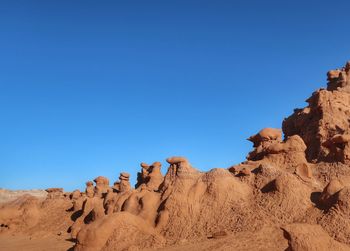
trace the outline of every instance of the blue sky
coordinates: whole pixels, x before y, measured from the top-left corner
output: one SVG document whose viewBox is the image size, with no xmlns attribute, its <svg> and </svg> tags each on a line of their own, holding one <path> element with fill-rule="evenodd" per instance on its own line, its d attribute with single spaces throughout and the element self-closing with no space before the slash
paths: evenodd
<svg viewBox="0 0 350 251">
<path fill-rule="evenodd" d="M 140 162 L 162 161 L 164 173 L 168 167 L 164 158 L 176 155 L 186 156 L 194 166 L 202 170 L 229 166 L 242 161 L 253 146 L 245 139 L 264 127 L 281 127 L 282 119 L 291 114 L 294 108 L 303 107 L 305 99 L 315 90 L 326 85 L 326 71 L 341 66 L 349 59 L 350 34 L 348 30 L 350 1 L 213 1 L 33 1 L 0 1 L 0 187 L 12 189 L 63 187 L 68 190 L 84 187 L 84 182 L 100 175 L 109 177 L 112 182 L 118 179 L 119 171 L 130 172 L 134 183 Z"/>
</svg>

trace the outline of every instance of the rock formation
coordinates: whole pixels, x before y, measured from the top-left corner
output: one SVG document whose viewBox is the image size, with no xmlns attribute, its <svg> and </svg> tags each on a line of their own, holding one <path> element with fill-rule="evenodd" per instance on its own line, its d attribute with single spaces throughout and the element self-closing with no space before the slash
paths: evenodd
<svg viewBox="0 0 350 251">
<path fill-rule="evenodd" d="M 165 176 L 161 173 L 161 162 L 151 164 L 141 163 L 141 170 L 137 175 L 137 184 L 133 188 L 130 183 L 131 174 L 124 172 L 120 173 L 119 179 L 110 186 L 108 178 L 100 176 L 86 183 L 85 193 L 76 190 L 68 194 L 57 188 L 46 189 L 48 196 L 44 199 L 23 196 L 0 206 L 0 233 L 23 234 L 39 236 L 43 234 L 74 240 L 74 250 L 84 251 L 95 250 L 250 250 L 350 250 L 350 118 L 350 62 L 345 67 L 328 72 L 328 87 L 317 91 L 307 100 L 308 106 L 297 110 L 282 122 L 283 138 L 281 129 L 265 128 L 247 139 L 253 143 L 253 148 L 245 161 L 227 168 L 217 168 L 204 172 L 193 167 L 187 158 L 177 156 L 166 159 L 168 165 Z"/>
<path fill-rule="evenodd" d="M 345 163 L 349 162 L 349 151 L 348 142 L 350 131 L 350 120 L 348 119 L 350 114 L 350 80 L 349 76 L 350 72 L 350 63 L 348 62 L 345 67 L 328 72 L 328 80 L 327 89 L 321 89 L 313 93 L 311 97 L 306 100 L 309 105 L 302 109 L 295 109 L 295 113 L 283 121 L 283 129 L 285 136 L 299 135 L 304 141 L 307 146 L 306 154 L 309 161 L 317 162 L 324 161 L 332 162 L 337 161 Z"/>
<path fill-rule="evenodd" d="M 85 193 L 87 197 L 92 198 L 94 195 L 95 191 L 94 186 L 92 181 L 88 181 L 87 183 L 86 181 L 86 186 Z"/>
<path fill-rule="evenodd" d="M 350 94 L 350 61 L 348 61 L 344 67 L 339 69 L 329 71 L 327 74 L 328 78 L 327 90 L 330 91 L 338 91 L 349 92 Z"/>
<path fill-rule="evenodd" d="M 136 188 L 140 187 L 141 186 L 145 187 L 150 190 L 154 190 L 157 191 L 162 183 L 163 181 L 163 176 L 161 173 L 161 163 L 159 162 L 155 162 L 151 165 L 149 165 L 145 163 L 141 163 L 141 172 L 138 173 Z"/>
<path fill-rule="evenodd" d="M 248 138 L 249 141 L 253 142 L 255 148 L 256 147 L 257 147 L 265 141 L 271 141 L 269 140 L 275 141 L 279 141 L 279 143 L 282 139 L 282 131 L 281 129 L 271 128 L 264 128 L 256 134 Z"/>
</svg>

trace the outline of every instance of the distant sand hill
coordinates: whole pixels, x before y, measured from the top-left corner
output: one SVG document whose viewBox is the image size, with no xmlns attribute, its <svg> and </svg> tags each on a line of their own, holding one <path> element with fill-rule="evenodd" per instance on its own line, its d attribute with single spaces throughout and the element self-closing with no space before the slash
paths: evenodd
<svg viewBox="0 0 350 251">
<path fill-rule="evenodd" d="M 9 190 L 0 188 L 0 203 L 4 203 L 16 200 L 18 198 L 24 195 L 30 195 L 35 197 L 44 199 L 47 195 L 47 192 L 44 190 L 35 189 L 29 190 Z"/>
</svg>

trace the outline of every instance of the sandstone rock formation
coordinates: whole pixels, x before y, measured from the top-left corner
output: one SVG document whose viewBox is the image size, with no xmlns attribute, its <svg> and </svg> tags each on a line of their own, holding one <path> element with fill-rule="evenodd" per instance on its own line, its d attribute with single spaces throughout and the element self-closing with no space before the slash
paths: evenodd
<svg viewBox="0 0 350 251">
<path fill-rule="evenodd" d="M 262 142 L 272 140 L 281 141 L 282 139 L 282 130 L 274 128 L 264 128 L 256 134 L 248 138 L 249 141 L 253 142 L 254 146 L 255 147 L 259 146 Z"/>
<path fill-rule="evenodd" d="M 335 204 L 337 200 L 337 193 L 344 188 L 344 185 L 339 180 L 335 179 L 332 179 L 323 190 L 319 198 L 319 203 L 323 206 L 327 208 L 329 208 Z"/>
<path fill-rule="evenodd" d="M 309 105 L 302 109 L 295 109 L 295 113 L 283 121 L 283 129 L 285 136 L 299 135 L 304 141 L 307 146 L 306 154 L 309 161 L 327 161 L 329 162 L 338 161 L 346 163 L 349 161 L 349 149 L 348 144 L 350 121 L 348 118 L 350 114 L 350 91 L 349 93 L 350 84 L 349 71 L 350 63 L 348 62 L 345 67 L 328 73 L 328 83 L 327 89 L 321 89 L 313 93 L 311 97 L 306 100 Z"/>
<path fill-rule="evenodd" d="M 157 191 L 162 183 L 163 181 L 163 176 L 161 172 L 161 163 L 159 162 L 155 162 L 151 165 L 149 165 L 145 163 L 140 163 L 142 171 L 138 173 L 136 188 L 140 187 L 141 186 L 145 187 L 150 190 L 154 190 Z"/>
<path fill-rule="evenodd" d="M 161 171 L 162 164 L 158 161 L 151 164 L 141 163 L 141 170 L 137 175 L 137 183 L 134 188 L 130 183 L 131 174 L 124 172 L 120 173 L 119 179 L 110 186 L 108 178 L 100 176 L 86 183 L 85 193 L 76 190 L 68 194 L 57 188 L 47 189 L 48 196 L 44 199 L 39 199 L 28 196 L 21 197 L 0 206 L 0 239 L 2 234 L 48 235 L 74 241 L 74 250 L 84 251 L 91 250 L 290 250 L 350 250 L 350 118 L 350 62 L 344 68 L 328 72 L 328 87 L 317 91 L 307 100 L 308 106 L 302 109 L 296 109 L 292 115 L 284 120 L 282 124 L 284 140 L 280 129 L 272 128 L 263 129 L 247 139 L 253 143 L 253 148 L 245 161 L 227 168 L 216 168 L 203 172 L 193 167 L 187 158 L 177 156 L 166 159 L 168 165 L 164 177 Z"/>
<path fill-rule="evenodd" d="M 344 67 L 339 69 L 329 71 L 327 74 L 328 78 L 327 90 L 332 91 L 336 91 L 334 90 L 348 92 L 350 93 L 350 61 L 348 61 Z"/>
<path fill-rule="evenodd" d="M 94 186 L 92 181 L 88 181 L 87 183 L 86 181 L 86 186 L 85 193 L 87 197 L 92 198 L 94 195 L 95 191 Z"/>
<path fill-rule="evenodd" d="M 121 173 L 119 179 L 120 179 L 119 186 L 119 191 L 122 192 L 129 191 L 131 190 L 131 186 L 129 182 L 129 178 L 130 176 L 129 174 L 124 172 L 125 173 Z"/>
</svg>

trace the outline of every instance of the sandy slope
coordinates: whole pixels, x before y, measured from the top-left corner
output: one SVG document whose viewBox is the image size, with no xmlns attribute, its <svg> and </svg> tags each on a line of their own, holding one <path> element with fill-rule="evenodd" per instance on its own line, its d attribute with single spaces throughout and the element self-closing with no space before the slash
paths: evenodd
<svg viewBox="0 0 350 251">
<path fill-rule="evenodd" d="M 0 237 L 0 250 L 13 251 L 59 251 L 68 250 L 73 247 L 74 243 L 65 239 L 70 237 L 69 236 L 61 237 L 47 237 L 43 238 L 37 237 L 33 237 L 26 235 L 22 235 L 2 234 Z"/>
</svg>

